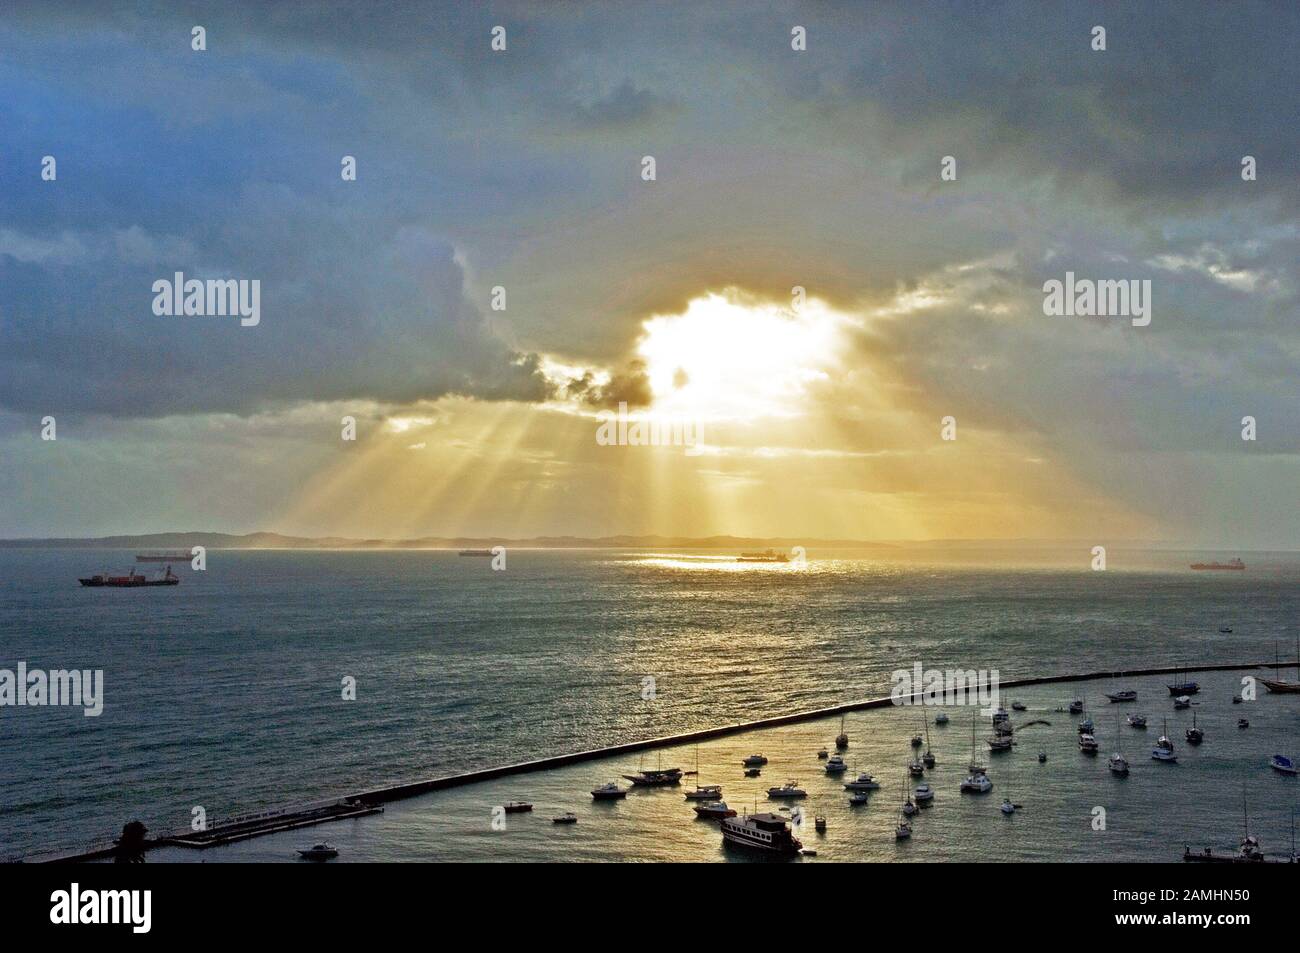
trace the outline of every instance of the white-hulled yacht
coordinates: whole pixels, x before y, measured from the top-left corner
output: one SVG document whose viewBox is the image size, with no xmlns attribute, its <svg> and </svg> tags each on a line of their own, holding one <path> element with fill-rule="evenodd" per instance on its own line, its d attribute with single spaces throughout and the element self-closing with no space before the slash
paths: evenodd
<svg viewBox="0 0 1300 953">
<path fill-rule="evenodd" d="M 961 792 L 966 793 L 986 793 L 991 790 L 993 786 L 991 781 L 985 773 L 978 773 L 967 777 L 960 785 Z"/>
</svg>

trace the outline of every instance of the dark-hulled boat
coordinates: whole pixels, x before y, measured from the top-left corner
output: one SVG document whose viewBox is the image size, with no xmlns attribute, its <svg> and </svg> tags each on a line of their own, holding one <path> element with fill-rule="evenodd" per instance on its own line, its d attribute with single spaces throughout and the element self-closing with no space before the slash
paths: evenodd
<svg viewBox="0 0 1300 953">
<path fill-rule="evenodd" d="M 169 565 L 163 575 L 151 577 L 147 575 L 130 570 L 127 575 L 111 575 L 107 572 L 96 574 L 90 577 L 78 579 L 81 585 L 87 587 L 126 587 L 171 586 L 179 584 L 179 577 L 172 573 Z"/>
</svg>

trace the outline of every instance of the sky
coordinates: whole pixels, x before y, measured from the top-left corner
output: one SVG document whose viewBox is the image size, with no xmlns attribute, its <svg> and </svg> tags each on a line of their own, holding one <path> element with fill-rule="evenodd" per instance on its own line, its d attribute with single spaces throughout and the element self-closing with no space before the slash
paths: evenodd
<svg viewBox="0 0 1300 953">
<path fill-rule="evenodd" d="M 1032 538 L 1146 539 L 1245 549 L 1300 549 L 1300 330 L 1297 326 L 1299 7 L 1290 3 L 670 4 L 40 3 L 9 0 L 0 30 L 0 537 L 41 537 L 194 530 L 370 537 L 655 534 L 881 539 Z M 154 314 L 154 284 L 174 276 L 259 281 L 261 318 Z M 1067 277 L 1150 283 L 1150 324 L 1119 316 L 1045 314 L 1044 284 Z M 696 437 L 691 447 L 608 445 L 597 434 L 621 402 L 632 419 L 681 424 Z"/>
</svg>

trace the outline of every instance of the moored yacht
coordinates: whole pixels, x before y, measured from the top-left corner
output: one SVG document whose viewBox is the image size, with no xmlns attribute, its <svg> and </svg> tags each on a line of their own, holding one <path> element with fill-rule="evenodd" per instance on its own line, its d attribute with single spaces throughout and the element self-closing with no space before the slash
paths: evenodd
<svg viewBox="0 0 1300 953">
<path fill-rule="evenodd" d="M 1284 774 L 1293 775 L 1297 774 L 1297 767 L 1292 759 L 1280 754 L 1275 754 L 1270 759 L 1270 767 L 1279 772 Z"/>
<path fill-rule="evenodd" d="M 1186 709 L 1191 707 L 1191 698 L 1187 695 L 1182 695 L 1174 698 L 1174 707 L 1176 710 L 1181 709 Z"/>
<path fill-rule="evenodd" d="M 332 859 L 338 856 L 338 849 L 326 842 L 322 842 L 307 849 L 299 849 L 297 852 L 305 859 L 316 861 L 320 861 Z"/>
<path fill-rule="evenodd" d="M 915 788 L 913 795 L 914 799 L 918 805 L 923 805 L 932 802 L 934 798 L 934 790 L 926 783 L 922 783 Z"/>
<path fill-rule="evenodd" d="M 841 774 L 847 771 L 847 765 L 841 755 L 837 754 L 828 759 L 825 769 L 825 773 L 829 775 Z"/>
<path fill-rule="evenodd" d="M 641 771 L 635 774 L 623 775 L 625 779 L 630 781 L 635 786 L 642 786 L 646 787 L 678 785 L 683 775 L 682 769 L 678 768 L 669 769 L 655 769 Z"/>
<path fill-rule="evenodd" d="M 1127 776 L 1129 772 L 1129 764 L 1125 758 L 1117 753 L 1111 756 L 1108 760 L 1108 765 L 1111 773 L 1120 776 Z"/>
<path fill-rule="evenodd" d="M 845 730 L 845 719 L 842 715 L 841 722 L 841 729 L 835 740 L 835 746 L 837 750 L 845 750 L 849 745 L 849 738 Z"/>
<path fill-rule="evenodd" d="M 986 793 L 992 789 L 992 781 L 983 773 L 969 775 L 960 785 L 961 792 L 978 793 Z"/>
<path fill-rule="evenodd" d="M 1079 734 L 1078 741 L 1078 746 L 1081 752 L 1087 754 L 1096 754 L 1099 749 L 1098 743 L 1095 738 L 1091 733 L 1086 732 Z"/>
<path fill-rule="evenodd" d="M 1204 731 L 1197 726 L 1195 712 L 1193 726 L 1185 731 L 1186 742 L 1191 745 L 1198 745 L 1202 743 L 1204 739 Z"/>
<path fill-rule="evenodd" d="M 934 721 L 936 725 L 946 725 L 949 721 L 949 717 L 946 712 L 941 711 L 936 714 Z"/>
<path fill-rule="evenodd" d="M 863 792 L 880 789 L 880 785 L 869 773 L 860 773 L 857 778 L 844 784 L 845 790 Z"/>
<path fill-rule="evenodd" d="M 1129 726 L 1138 729 L 1145 729 L 1147 726 L 1147 719 L 1145 715 L 1134 713 L 1130 713 L 1126 719 Z"/>
<path fill-rule="evenodd" d="M 1110 693 L 1106 693 L 1106 697 L 1113 703 L 1135 702 L 1137 698 L 1137 692 L 1132 690 L 1124 690 Z"/>
<path fill-rule="evenodd" d="M 707 804 L 696 805 L 693 809 L 698 817 L 708 819 L 722 819 L 737 816 L 737 811 L 729 808 L 725 801 L 718 800 Z"/>
<path fill-rule="evenodd" d="M 1069 713 L 1073 715 L 1076 714 L 1080 714 L 1083 710 L 1083 701 L 1076 699 L 1069 704 L 1068 709 Z"/>
<path fill-rule="evenodd" d="M 799 782 L 796 780 L 791 780 L 780 786 L 775 786 L 768 789 L 767 793 L 768 799 L 801 799 L 807 797 L 807 792 L 798 786 Z"/>
<path fill-rule="evenodd" d="M 625 798 L 627 794 L 627 790 L 619 787 L 616 781 L 611 781 L 595 789 L 590 792 L 594 800 L 612 800 Z"/>
<path fill-rule="evenodd" d="M 769 761 L 763 754 L 752 754 L 743 759 L 742 764 L 746 767 L 754 767 L 766 765 Z"/>
<path fill-rule="evenodd" d="M 719 800 L 723 797 L 721 785 L 703 785 L 697 786 L 694 790 L 686 792 L 685 799 L 689 801 L 693 800 L 698 801 L 708 801 Z"/>
<path fill-rule="evenodd" d="M 1156 747 L 1152 749 L 1151 755 L 1153 760 L 1172 763 L 1177 761 L 1173 743 L 1167 736 L 1167 721 L 1157 742 Z"/>
</svg>

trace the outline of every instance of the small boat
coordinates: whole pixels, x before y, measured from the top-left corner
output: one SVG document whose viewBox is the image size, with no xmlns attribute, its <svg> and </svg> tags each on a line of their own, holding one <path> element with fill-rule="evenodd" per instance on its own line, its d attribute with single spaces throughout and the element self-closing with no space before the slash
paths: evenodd
<svg viewBox="0 0 1300 953">
<path fill-rule="evenodd" d="M 766 813 L 757 813 L 739 818 L 724 818 L 720 824 L 724 845 L 735 846 L 762 852 L 789 856 L 798 854 L 802 849 L 802 843 L 794 837 L 787 821 L 778 814 Z"/>
<path fill-rule="evenodd" d="M 1128 776 L 1130 767 L 1126 759 L 1121 754 L 1115 753 L 1108 760 L 1108 767 L 1112 774 L 1119 776 Z"/>
<path fill-rule="evenodd" d="M 1111 693 L 1106 693 L 1106 697 L 1113 703 L 1135 702 L 1137 698 L 1137 692 L 1133 690 L 1124 690 Z"/>
<path fill-rule="evenodd" d="M 459 551 L 458 555 L 461 557 L 492 557 L 494 554 L 491 549 L 467 549 Z"/>
<path fill-rule="evenodd" d="M 969 775 L 960 785 L 960 790 L 964 793 L 986 793 L 992 789 L 992 781 L 983 773 Z"/>
<path fill-rule="evenodd" d="M 704 801 L 719 800 L 723 797 L 721 785 L 705 785 L 697 786 L 694 790 L 686 792 L 684 800 L 693 801 Z"/>
<path fill-rule="evenodd" d="M 1295 682 L 1279 679 L 1268 679 L 1260 678 L 1259 680 L 1267 688 L 1270 693 L 1287 694 L 1295 694 L 1300 693 L 1300 681 Z M 1297 636 L 1296 647 L 1297 657 L 1296 668 L 1298 677 L 1300 677 L 1300 636 Z M 1274 667 L 1275 674 L 1280 671 L 1281 667 L 1278 657 L 1275 642 L 1275 663 Z"/>
<path fill-rule="evenodd" d="M 1152 759 L 1154 760 L 1173 763 L 1177 760 L 1172 742 L 1167 735 L 1167 721 L 1157 742 L 1157 746 L 1152 750 Z"/>
<path fill-rule="evenodd" d="M 927 769 L 935 767 L 936 759 L 934 755 L 931 751 L 927 750 L 922 757 L 923 764 Z"/>
<path fill-rule="evenodd" d="M 841 722 L 841 730 L 835 740 L 835 746 L 837 750 L 845 750 L 849 745 L 849 738 L 845 730 L 845 719 L 842 715 Z"/>
<path fill-rule="evenodd" d="M 1145 715 L 1134 713 L 1128 715 L 1126 720 L 1129 726 L 1138 729 L 1145 729 L 1147 726 L 1147 720 Z"/>
<path fill-rule="evenodd" d="M 1078 744 L 1080 751 L 1086 754 L 1096 754 L 1099 749 L 1098 743 L 1095 738 L 1091 733 L 1083 733 L 1079 735 Z"/>
<path fill-rule="evenodd" d="M 918 734 L 911 737 L 911 746 L 914 748 L 918 748 L 922 746 L 924 742 L 922 735 Z"/>
<path fill-rule="evenodd" d="M 788 562 L 788 556 L 770 548 L 764 551 L 746 552 L 742 552 L 737 558 L 737 562 L 778 563 L 784 563 Z"/>
<path fill-rule="evenodd" d="M 1069 714 L 1080 714 L 1083 710 L 1083 704 L 1082 700 L 1078 700 L 1076 699 L 1069 704 L 1068 708 Z"/>
<path fill-rule="evenodd" d="M 625 798 L 627 794 L 627 790 L 619 787 L 618 782 L 611 781 L 595 789 L 590 792 L 594 800 L 612 800 Z"/>
<path fill-rule="evenodd" d="M 865 791 L 856 791 L 848 798 L 850 806 L 861 806 L 868 803 L 869 797 Z"/>
<path fill-rule="evenodd" d="M 897 840 L 901 840 L 910 838 L 912 834 L 912 827 L 910 823 L 904 820 L 899 822 L 897 826 L 895 835 Z"/>
<path fill-rule="evenodd" d="M 918 809 L 911 799 L 907 799 L 902 806 L 902 814 L 907 817 L 910 817 L 917 813 Z"/>
<path fill-rule="evenodd" d="M 1191 700 L 1190 696 L 1184 695 L 1174 698 L 1174 707 L 1176 710 L 1183 709 L 1191 708 Z"/>
<path fill-rule="evenodd" d="M 816 832 L 821 833 L 825 833 L 827 826 L 827 822 L 825 816 L 819 814 L 815 816 L 814 825 Z"/>
<path fill-rule="evenodd" d="M 908 768 L 909 775 L 912 777 L 923 777 L 925 769 L 923 763 L 918 760 L 914 760 L 909 763 Z"/>
<path fill-rule="evenodd" d="M 949 717 L 945 712 L 941 711 L 935 716 L 934 723 L 937 725 L 946 725 L 949 721 Z"/>
<path fill-rule="evenodd" d="M 1196 716 L 1194 712 L 1194 722 L 1193 727 L 1186 729 L 1185 734 L 1187 743 L 1191 745 L 1198 745 L 1202 743 L 1204 739 L 1204 731 L 1196 725 Z"/>
<path fill-rule="evenodd" d="M 1239 718 L 1236 726 L 1240 729 L 1244 729 L 1249 727 L 1249 723 L 1248 719 L 1244 718 Z"/>
<path fill-rule="evenodd" d="M 505 803 L 503 809 L 506 814 L 525 813 L 533 811 L 533 804 L 525 801 L 510 801 Z"/>
<path fill-rule="evenodd" d="M 1038 755 L 1038 763 L 1046 763 L 1047 759 L 1047 755 L 1046 751 L 1040 751 Z"/>
<path fill-rule="evenodd" d="M 1011 751 L 1013 744 L 1012 738 L 1005 736 L 992 736 L 986 739 L 990 751 L 996 753 Z"/>
<path fill-rule="evenodd" d="M 1017 701 L 1012 701 L 1011 706 L 1012 710 L 1015 711 L 1022 712 L 1027 711 L 1027 706 L 1023 702 Z"/>
<path fill-rule="evenodd" d="M 1191 564 L 1190 568 L 1197 571 L 1214 570 L 1227 570 L 1244 571 L 1245 567 L 1244 563 L 1239 557 L 1235 557 L 1226 563 L 1215 561 L 1207 563 L 1201 563 Z"/>
<path fill-rule="evenodd" d="M 315 861 L 323 861 L 337 857 L 339 852 L 335 847 L 327 843 L 323 842 L 315 845 L 307 849 L 300 849 L 297 851 L 302 858 Z"/>
<path fill-rule="evenodd" d="M 992 715 L 992 724 L 995 726 L 1009 721 L 1009 714 L 1005 708 L 999 707 L 996 712 Z"/>
<path fill-rule="evenodd" d="M 862 773 L 854 780 L 850 781 L 844 785 L 845 790 L 863 792 L 880 789 L 880 785 L 869 773 Z"/>
<path fill-rule="evenodd" d="M 1295 763 L 1289 758 L 1280 754 L 1275 754 L 1270 759 L 1270 767 L 1279 772 L 1284 774 L 1293 775 L 1297 775 L 1297 769 Z"/>
<path fill-rule="evenodd" d="M 566 812 L 552 818 L 554 824 L 576 824 L 578 821 L 577 815 L 571 812 Z"/>
<path fill-rule="evenodd" d="M 753 754 L 743 759 L 742 764 L 747 767 L 752 767 L 766 765 L 769 761 L 763 754 Z"/>
<path fill-rule="evenodd" d="M 1240 694 L 1237 694 L 1232 697 L 1232 704 L 1240 704 L 1244 701 Z"/>
<path fill-rule="evenodd" d="M 819 760 L 828 760 L 828 753 L 827 749 L 823 748 L 817 752 L 817 756 Z"/>
<path fill-rule="evenodd" d="M 1078 732 L 1081 734 L 1091 734 L 1095 732 L 1095 725 L 1091 718 L 1087 718 L 1078 724 Z"/>
<path fill-rule="evenodd" d="M 934 792 L 928 783 L 922 783 L 916 787 L 913 796 L 918 805 L 923 805 L 932 802 L 934 798 Z"/>
<path fill-rule="evenodd" d="M 782 785 L 769 788 L 767 792 L 768 799 L 801 799 L 807 797 L 807 793 L 804 789 L 798 788 L 798 780 L 791 780 Z"/>
<path fill-rule="evenodd" d="M 1219 633 L 1224 634 L 1233 634 L 1233 628 L 1225 626 L 1218 629 Z"/>
<path fill-rule="evenodd" d="M 710 803 L 698 805 L 693 808 L 697 816 L 706 819 L 722 819 L 737 816 L 737 811 L 729 808 L 725 801 L 715 801 Z"/>
<path fill-rule="evenodd" d="M 818 856 L 817 850 L 813 849 L 802 849 L 800 852 L 801 855 L 807 857 L 814 857 Z"/>
<path fill-rule="evenodd" d="M 1007 797 L 1001 805 L 1000 809 L 1003 814 L 1009 816 L 1014 814 L 1016 810 L 1016 806 Z"/>
<path fill-rule="evenodd" d="M 848 767 L 841 755 L 837 754 L 829 758 L 825 767 L 825 773 L 829 775 L 843 774 Z"/>
<path fill-rule="evenodd" d="M 747 768 L 744 772 L 745 777 L 753 778 L 761 776 L 761 769 L 757 767 Z"/>
</svg>

